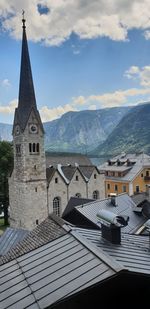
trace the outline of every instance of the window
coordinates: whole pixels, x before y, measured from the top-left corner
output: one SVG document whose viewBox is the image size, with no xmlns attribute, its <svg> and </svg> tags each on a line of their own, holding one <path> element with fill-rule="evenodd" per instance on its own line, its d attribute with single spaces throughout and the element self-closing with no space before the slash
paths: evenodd
<svg viewBox="0 0 150 309">
<path fill-rule="evenodd" d="M 114 190 L 117 191 L 118 191 L 118 187 L 115 183 Z"/>
<path fill-rule="evenodd" d="M 146 171 L 146 176 L 149 177 L 149 171 Z"/>
<path fill-rule="evenodd" d="M 94 174 L 94 179 L 98 178 L 97 177 L 97 176 L 98 175 Z"/>
<path fill-rule="evenodd" d="M 58 183 L 58 178 L 56 177 L 55 179 L 55 183 Z"/>
<path fill-rule="evenodd" d="M 38 218 L 36 221 L 36 225 L 38 225 Z"/>
<path fill-rule="evenodd" d="M 29 153 L 31 154 L 35 153 L 33 154 L 38 154 L 39 152 L 39 143 L 29 143 Z"/>
<path fill-rule="evenodd" d="M 16 154 L 17 156 L 21 154 L 21 145 L 20 144 L 16 144 Z"/>
<path fill-rule="evenodd" d="M 80 198 L 81 198 L 81 194 L 80 193 L 76 193 L 75 196 L 75 197 Z"/>
<path fill-rule="evenodd" d="M 139 191 L 139 186 L 137 184 L 136 189 L 136 193 L 139 193 L 140 189 Z"/>
<path fill-rule="evenodd" d="M 53 213 L 58 216 L 60 216 L 60 198 L 59 197 L 55 197 L 53 200 Z"/>
<path fill-rule="evenodd" d="M 143 177 L 143 173 L 142 172 L 141 177 Z"/>
<path fill-rule="evenodd" d="M 93 199 L 95 199 L 95 200 L 99 198 L 99 193 L 96 189 L 93 193 Z"/>
<path fill-rule="evenodd" d="M 36 151 L 36 144 L 34 142 L 32 145 L 32 149 L 35 154 Z"/>
<path fill-rule="evenodd" d="M 76 175 L 76 181 L 78 181 L 78 175 Z"/>
<path fill-rule="evenodd" d="M 35 192 L 37 192 L 37 187 L 35 187 Z"/>
<path fill-rule="evenodd" d="M 122 191 L 125 192 L 126 192 L 126 185 L 123 185 L 122 187 Z"/>
<path fill-rule="evenodd" d="M 107 187 L 108 191 L 110 188 L 110 184 L 108 182 Z"/>
<path fill-rule="evenodd" d="M 37 153 L 39 153 L 39 143 L 37 143 L 36 146 Z"/>
</svg>

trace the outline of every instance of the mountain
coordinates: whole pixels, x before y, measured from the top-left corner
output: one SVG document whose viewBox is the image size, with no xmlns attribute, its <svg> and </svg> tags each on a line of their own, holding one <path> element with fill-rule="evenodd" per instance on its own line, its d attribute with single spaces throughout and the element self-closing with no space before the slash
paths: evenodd
<svg viewBox="0 0 150 309">
<path fill-rule="evenodd" d="M 127 107 L 112 107 L 114 108 L 109 108 L 97 110 L 88 110 L 76 112 L 70 112 L 66 113 L 60 118 L 56 120 L 44 123 L 45 135 L 45 150 L 53 152 L 78 152 L 85 153 L 92 150 L 96 147 L 101 143 L 105 141 L 108 136 L 117 125 L 123 117 L 131 108 Z M 0 136 L 1 140 L 6 140 L 11 141 L 12 137 L 11 133 L 12 131 L 12 125 L 0 123 Z"/>
<path fill-rule="evenodd" d="M 130 110 L 124 116 L 115 128 L 110 134 L 104 143 L 100 144 L 94 151 L 93 149 L 93 154 L 102 156 L 103 155 L 110 154 L 110 156 L 118 154 L 123 151 L 128 152 L 140 152 L 142 151 L 146 153 L 150 153 L 150 102 L 144 104 L 140 104 L 134 107 Z"/>
<path fill-rule="evenodd" d="M 84 153 L 91 150 L 97 146 L 104 141 L 116 126 L 122 118 L 130 109 L 129 107 L 116 107 L 112 108 L 109 108 L 97 110 L 88 110 L 77 112 L 69 112 L 65 114 L 59 119 L 50 122 L 44 123 L 44 128 L 46 133 L 45 140 L 45 144 L 46 150 L 51 151 L 63 151 L 80 152 Z"/>
</svg>

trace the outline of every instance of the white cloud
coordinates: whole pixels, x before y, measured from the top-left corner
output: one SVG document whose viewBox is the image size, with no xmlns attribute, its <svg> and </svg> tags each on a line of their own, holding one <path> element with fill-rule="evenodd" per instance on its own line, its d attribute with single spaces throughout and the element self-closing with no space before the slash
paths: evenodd
<svg viewBox="0 0 150 309">
<path fill-rule="evenodd" d="M 61 105 L 55 108 L 50 108 L 47 106 L 43 106 L 40 110 L 40 112 L 41 118 L 43 122 L 50 121 L 56 119 L 60 117 L 65 113 L 71 111 L 75 111 L 80 110 L 81 105 L 83 107 L 89 110 L 96 110 L 96 109 L 109 107 L 120 106 L 125 104 L 127 105 L 131 104 L 133 105 L 141 103 L 148 101 L 150 101 L 150 88 L 148 87 L 146 88 L 132 88 L 125 90 L 120 90 L 110 93 L 105 93 L 101 95 L 91 95 L 87 97 L 81 96 L 72 98 L 72 100 L 70 104 L 65 104 L 67 105 L 61 106 Z M 17 99 L 13 99 L 7 106 L 1 105 L 0 106 L 0 113 L 5 114 L 14 114 L 15 109 L 17 106 Z"/>
<path fill-rule="evenodd" d="M 5 114 L 13 114 L 15 110 L 15 108 L 16 108 L 18 103 L 17 99 L 15 99 L 11 101 L 7 106 L 1 105 L 0 106 L 0 113 Z"/>
<path fill-rule="evenodd" d="M 74 32 L 81 38 L 86 38 L 90 39 L 99 37 L 106 36 L 113 40 L 127 40 L 127 31 L 134 28 L 137 29 L 142 29 L 145 33 L 145 38 L 150 39 L 150 20 L 149 16 L 150 8 L 150 0 L 126 0 L 122 1 L 118 0 L 113 0 L 109 1 L 103 0 L 31 0 L 0 0 L 0 17 L 2 17 L 2 24 L 5 29 L 10 31 L 12 36 L 19 39 L 21 36 L 21 29 L 20 25 L 21 21 L 21 14 L 22 8 L 25 10 L 28 30 L 28 38 L 34 41 L 41 41 L 48 45 L 59 45 L 69 38 L 70 34 Z M 47 8 L 47 14 L 41 14 L 38 10 L 39 5 Z"/>
<path fill-rule="evenodd" d="M 59 106 L 55 108 L 53 108 L 51 109 L 46 106 L 44 106 L 40 109 L 40 113 L 42 121 L 44 122 L 53 120 L 60 117 L 60 116 L 69 111 L 73 111 L 77 110 L 72 106 L 73 105 L 67 104 L 63 106 Z"/>
<path fill-rule="evenodd" d="M 11 85 L 8 79 L 4 79 L 1 83 L 1 84 L 3 87 L 7 87 L 11 86 Z"/>
<path fill-rule="evenodd" d="M 127 71 L 126 69 L 124 76 L 128 78 L 129 79 L 133 79 L 138 77 L 136 76 L 138 76 L 140 71 L 139 68 L 140 67 L 135 66 L 131 66 Z"/>
<path fill-rule="evenodd" d="M 98 107 L 94 104 L 92 105 L 91 105 L 87 108 L 90 110 L 96 110 L 97 108 Z"/>
<path fill-rule="evenodd" d="M 74 106 L 79 105 L 84 105 L 86 102 L 86 100 L 84 96 L 77 96 L 79 97 L 74 97 L 72 98 L 73 102 L 72 103 Z"/>
<path fill-rule="evenodd" d="M 125 72 L 125 76 L 129 79 L 138 79 L 140 83 L 141 86 L 146 87 L 150 87 L 150 66 L 145 66 L 141 68 L 140 68 L 136 66 L 132 66 Z"/>
<path fill-rule="evenodd" d="M 119 90 L 111 93 L 107 93 L 100 95 L 91 95 L 87 97 L 82 96 L 77 97 L 76 98 L 73 102 L 72 106 L 73 105 L 76 105 L 73 103 L 80 101 L 80 98 L 82 97 L 82 99 L 83 105 L 88 107 L 88 109 L 104 108 L 107 107 L 120 106 L 124 104 L 130 104 L 132 98 L 133 99 L 135 104 L 136 103 L 141 100 L 145 101 L 144 98 L 142 99 L 141 96 L 148 96 L 146 95 L 150 94 L 150 88 L 129 88 L 131 89 L 123 90 Z"/>
</svg>

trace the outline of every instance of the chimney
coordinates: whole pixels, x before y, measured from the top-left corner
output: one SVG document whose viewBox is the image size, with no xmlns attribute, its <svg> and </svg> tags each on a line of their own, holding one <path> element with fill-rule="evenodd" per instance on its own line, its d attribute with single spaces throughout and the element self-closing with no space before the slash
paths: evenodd
<svg viewBox="0 0 150 309">
<path fill-rule="evenodd" d="M 117 194 L 115 193 L 110 193 L 110 196 L 111 204 L 116 207 L 117 205 Z"/>
<path fill-rule="evenodd" d="M 101 223 L 101 227 L 102 237 L 107 240 L 114 244 L 120 244 L 121 242 L 121 228 L 127 225 L 129 220 L 129 217 L 127 216 L 120 216 L 113 213 L 107 210 L 103 209 L 98 212 L 97 217 L 100 223 Z"/>
</svg>

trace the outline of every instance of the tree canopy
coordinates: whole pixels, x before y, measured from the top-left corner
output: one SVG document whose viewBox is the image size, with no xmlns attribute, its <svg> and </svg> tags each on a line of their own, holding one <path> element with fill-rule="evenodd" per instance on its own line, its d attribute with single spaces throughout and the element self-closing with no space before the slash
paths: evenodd
<svg viewBox="0 0 150 309">
<path fill-rule="evenodd" d="M 13 150 L 12 143 L 5 141 L 0 141 L 0 204 L 4 211 L 4 216 L 5 224 L 8 224 L 8 208 L 9 202 L 8 183 L 8 178 L 10 175 L 13 168 Z"/>
</svg>

